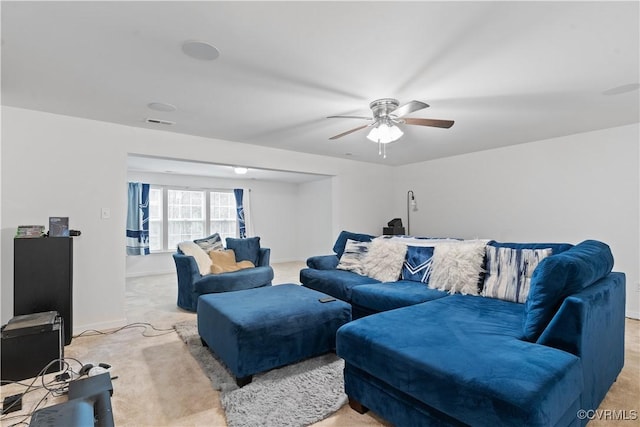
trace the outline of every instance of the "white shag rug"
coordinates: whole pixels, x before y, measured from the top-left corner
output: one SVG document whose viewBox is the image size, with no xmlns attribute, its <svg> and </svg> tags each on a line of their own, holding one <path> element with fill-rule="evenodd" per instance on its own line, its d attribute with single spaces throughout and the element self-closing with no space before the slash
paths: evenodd
<svg viewBox="0 0 640 427">
<path fill-rule="evenodd" d="M 344 392 L 343 375 L 344 361 L 332 353 L 313 358 L 291 365 L 255 375 L 252 382 L 242 388 L 238 388 L 233 377 L 219 359 L 212 354 L 210 350 L 202 344 L 194 321 L 179 322 L 174 327 L 180 337 L 187 345 L 190 352 L 210 379 L 214 389 L 220 390 L 220 397 L 229 427 L 272 426 L 283 426 L 301 427 L 310 425 L 328 417 L 335 412 L 347 402 L 347 397 Z"/>
</svg>

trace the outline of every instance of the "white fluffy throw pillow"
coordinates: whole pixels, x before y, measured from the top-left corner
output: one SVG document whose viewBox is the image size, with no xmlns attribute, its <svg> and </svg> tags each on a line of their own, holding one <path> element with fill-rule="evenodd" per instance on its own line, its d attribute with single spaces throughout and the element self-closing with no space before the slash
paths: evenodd
<svg viewBox="0 0 640 427">
<path fill-rule="evenodd" d="M 193 256 L 195 260 L 201 275 L 205 275 L 211 273 L 212 260 L 209 256 L 199 245 L 192 241 L 186 241 L 178 244 L 178 247 L 182 253 L 186 255 Z"/>
<path fill-rule="evenodd" d="M 362 261 L 362 265 L 363 273 L 369 277 L 376 279 L 382 282 L 393 282 L 399 279 L 407 250 L 407 246 L 401 243 L 379 239 L 374 239 L 371 243 L 367 254 Z"/>
<path fill-rule="evenodd" d="M 466 295 L 478 295 L 479 291 L 478 286 L 484 260 L 486 241 L 471 240 L 469 241 L 462 241 L 455 243 L 449 243 L 441 244 L 435 247 L 432 259 L 432 270 L 428 286 L 437 290 L 447 291 L 451 294 L 458 293 Z"/>
</svg>

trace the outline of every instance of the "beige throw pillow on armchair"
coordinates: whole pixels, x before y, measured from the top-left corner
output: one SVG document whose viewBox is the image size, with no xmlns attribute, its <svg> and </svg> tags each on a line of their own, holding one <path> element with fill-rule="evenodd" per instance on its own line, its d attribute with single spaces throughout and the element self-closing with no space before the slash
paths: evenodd
<svg viewBox="0 0 640 427">
<path fill-rule="evenodd" d="M 211 269 L 211 274 L 217 274 L 236 271 L 247 268 L 252 268 L 256 266 L 250 261 L 244 261 L 236 262 L 235 253 L 231 248 L 226 250 L 215 250 L 208 252 L 212 262 Z"/>
</svg>

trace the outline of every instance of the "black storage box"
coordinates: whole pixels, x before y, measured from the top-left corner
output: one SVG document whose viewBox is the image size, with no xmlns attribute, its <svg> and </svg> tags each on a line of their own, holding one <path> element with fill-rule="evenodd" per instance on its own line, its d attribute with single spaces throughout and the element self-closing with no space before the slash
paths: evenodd
<svg viewBox="0 0 640 427">
<path fill-rule="evenodd" d="M 45 373 L 57 372 L 63 369 L 64 346 L 63 325 L 63 320 L 55 310 L 46 312 L 16 316 L 2 327 L 0 351 L 1 367 L 0 376 L 3 381 L 18 381 L 37 376 L 52 360 L 58 360 L 51 364 Z"/>
<path fill-rule="evenodd" d="M 383 235 L 404 235 L 405 233 L 405 228 L 401 226 L 397 226 L 395 227 L 383 227 Z"/>
</svg>

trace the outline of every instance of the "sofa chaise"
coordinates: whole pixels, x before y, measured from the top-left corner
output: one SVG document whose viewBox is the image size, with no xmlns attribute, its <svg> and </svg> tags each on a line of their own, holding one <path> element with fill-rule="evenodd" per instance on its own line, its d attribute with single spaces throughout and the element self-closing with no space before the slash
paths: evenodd
<svg viewBox="0 0 640 427">
<path fill-rule="evenodd" d="M 613 257 L 608 245 L 591 239 L 578 244 L 509 243 L 487 242 L 485 247 L 515 253 L 525 250 L 550 250 L 531 273 L 527 301 L 515 302 L 479 295 L 466 295 L 439 290 L 439 285 L 407 280 L 387 282 L 337 268 L 348 240 L 372 241 L 373 236 L 342 232 L 334 245 L 335 255 L 311 257 L 300 274 L 302 284 L 351 303 L 356 320 L 341 327 L 337 333 L 336 351 L 345 361 L 345 388 L 351 407 L 361 412 L 370 409 L 395 425 L 552 426 L 579 426 L 587 423 L 579 411 L 596 409 L 621 370 L 624 362 L 625 275 L 613 271 Z M 483 271 L 488 270 L 488 258 L 483 261 Z M 483 281 L 481 276 L 477 284 L 482 288 Z"/>
</svg>

